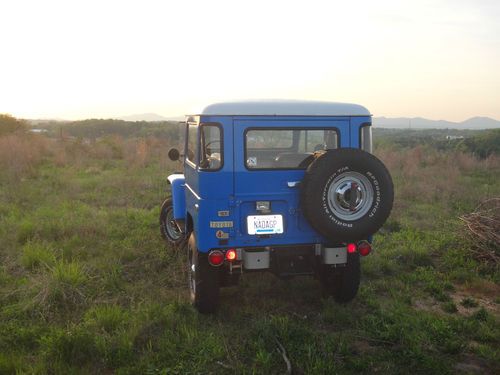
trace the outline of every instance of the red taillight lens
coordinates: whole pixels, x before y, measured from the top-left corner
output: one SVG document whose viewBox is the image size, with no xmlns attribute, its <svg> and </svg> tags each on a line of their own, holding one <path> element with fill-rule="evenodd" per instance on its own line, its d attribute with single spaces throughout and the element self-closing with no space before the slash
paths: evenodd
<svg viewBox="0 0 500 375">
<path fill-rule="evenodd" d="M 226 260 L 231 261 L 236 260 L 237 256 L 237 254 L 235 250 L 233 249 L 229 249 L 228 251 L 227 249 L 225 256 Z"/>
<path fill-rule="evenodd" d="M 212 250 L 208 255 L 208 259 L 209 263 L 213 266 L 220 266 L 224 261 L 224 254 L 222 251 L 218 250 Z"/>
<path fill-rule="evenodd" d="M 363 241 L 358 244 L 358 252 L 359 252 L 361 256 L 365 256 L 369 255 L 372 249 L 371 245 L 370 243 L 366 241 Z"/>
<path fill-rule="evenodd" d="M 350 253 L 355 253 L 357 249 L 356 244 L 352 243 L 349 243 L 347 246 L 347 252 Z"/>
</svg>

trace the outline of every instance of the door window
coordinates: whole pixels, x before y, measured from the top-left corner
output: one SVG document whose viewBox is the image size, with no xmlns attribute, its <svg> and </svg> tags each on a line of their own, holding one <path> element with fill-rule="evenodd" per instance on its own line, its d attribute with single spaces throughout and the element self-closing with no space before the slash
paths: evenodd
<svg viewBox="0 0 500 375">
<path fill-rule="evenodd" d="M 186 156 L 187 160 L 188 160 L 194 164 L 196 164 L 196 161 L 195 157 L 196 153 L 197 137 L 197 130 L 198 126 L 195 124 L 190 124 L 188 125 L 187 134 L 187 139 Z"/>
<path fill-rule="evenodd" d="M 223 163 L 222 140 L 221 128 L 220 125 L 212 124 L 202 124 L 200 128 L 200 158 L 199 163 L 200 169 L 213 171 L 222 168 Z"/>
</svg>

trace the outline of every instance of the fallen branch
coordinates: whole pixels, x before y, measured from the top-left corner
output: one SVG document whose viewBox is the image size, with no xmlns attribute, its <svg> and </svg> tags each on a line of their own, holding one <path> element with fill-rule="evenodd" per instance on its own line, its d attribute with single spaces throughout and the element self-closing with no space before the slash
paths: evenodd
<svg viewBox="0 0 500 375">
<path fill-rule="evenodd" d="M 232 370 L 233 368 L 231 366 L 227 365 L 221 361 L 216 361 L 216 365 L 217 364 L 226 369 L 228 369 Z"/>
<path fill-rule="evenodd" d="M 471 248 L 472 255 L 478 260 L 496 265 L 500 264 L 500 198 L 492 198 L 481 203 L 474 212 L 460 217 L 460 220 L 464 222 L 467 237 L 473 241 Z"/>
<path fill-rule="evenodd" d="M 282 356 L 284 361 L 285 361 L 287 368 L 286 374 L 292 374 L 292 368 L 291 363 L 287 356 L 286 351 L 282 344 L 281 344 L 277 338 L 275 340 L 278 347 L 277 350 Z"/>
</svg>

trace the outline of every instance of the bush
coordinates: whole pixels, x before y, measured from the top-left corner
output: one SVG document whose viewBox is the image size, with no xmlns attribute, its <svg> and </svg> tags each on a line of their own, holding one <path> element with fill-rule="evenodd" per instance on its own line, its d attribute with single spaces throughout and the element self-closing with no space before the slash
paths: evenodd
<svg viewBox="0 0 500 375">
<path fill-rule="evenodd" d="M 21 263 L 25 269 L 34 269 L 42 266 L 49 267 L 54 265 L 56 261 L 56 258 L 53 250 L 51 246 L 47 244 L 33 241 L 29 241 L 22 247 Z"/>
<path fill-rule="evenodd" d="M 88 275 L 79 263 L 59 261 L 38 279 L 38 290 L 33 302 L 36 309 L 44 315 L 53 312 L 61 310 L 71 310 L 75 307 L 82 304 L 86 298 L 86 286 L 88 279 Z"/>
<path fill-rule="evenodd" d="M 17 132 L 21 132 L 27 130 L 28 126 L 25 120 L 16 119 L 16 118 L 8 114 L 0 114 L 0 136 Z"/>
<path fill-rule="evenodd" d="M 0 178 L 2 174 L 8 179 L 17 180 L 35 173 L 35 167 L 41 162 L 43 157 L 49 154 L 49 145 L 50 141 L 45 137 L 37 135 L 23 134 L 10 134 L 0 137 Z"/>
</svg>

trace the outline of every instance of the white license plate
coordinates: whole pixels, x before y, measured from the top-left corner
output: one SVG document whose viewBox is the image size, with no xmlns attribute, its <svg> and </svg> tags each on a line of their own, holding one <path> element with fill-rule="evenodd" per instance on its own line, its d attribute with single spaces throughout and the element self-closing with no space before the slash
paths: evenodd
<svg viewBox="0 0 500 375">
<path fill-rule="evenodd" d="M 248 234 L 253 235 L 276 234 L 283 233 L 283 219 L 282 215 L 255 215 L 247 217 L 247 222 Z"/>
</svg>

